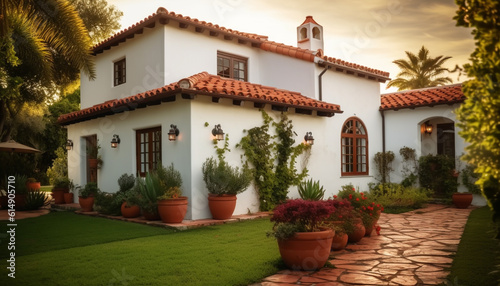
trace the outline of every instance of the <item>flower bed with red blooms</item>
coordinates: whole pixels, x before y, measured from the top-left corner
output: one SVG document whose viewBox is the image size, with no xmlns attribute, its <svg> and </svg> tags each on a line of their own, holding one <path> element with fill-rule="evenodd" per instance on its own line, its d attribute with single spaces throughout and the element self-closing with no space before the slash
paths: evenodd
<svg viewBox="0 0 500 286">
<path fill-rule="evenodd" d="M 372 201 L 362 192 L 357 192 L 355 188 L 351 185 L 345 185 L 347 186 L 342 186 L 342 190 L 334 198 L 338 199 L 342 199 L 346 200 L 351 203 L 354 209 L 361 217 L 365 225 L 370 225 L 379 219 L 380 213 L 384 210 L 383 206 L 377 203 Z"/>
</svg>

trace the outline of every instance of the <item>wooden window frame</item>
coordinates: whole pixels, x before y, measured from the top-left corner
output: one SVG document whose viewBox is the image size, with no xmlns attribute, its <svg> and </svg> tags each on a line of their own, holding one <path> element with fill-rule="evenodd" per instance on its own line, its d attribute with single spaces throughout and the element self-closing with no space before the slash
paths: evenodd
<svg viewBox="0 0 500 286">
<path fill-rule="evenodd" d="M 122 59 L 114 62 L 113 65 L 113 80 L 114 86 L 117 86 L 126 83 L 126 57 Z"/>
<path fill-rule="evenodd" d="M 151 170 L 155 170 L 162 157 L 162 138 L 161 127 L 155 127 L 151 128 L 136 130 L 136 165 L 137 175 L 141 177 L 145 177 L 147 172 Z M 147 152 L 141 152 L 142 143 L 141 138 L 141 134 L 147 134 L 148 138 L 147 142 L 148 146 Z M 142 171 L 142 165 L 146 164 L 142 159 L 142 154 L 147 154 L 148 159 L 147 162 L 147 170 Z M 159 131 L 160 132 L 158 141 L 154 141 L 154 134 Z M 155 151 L 154 144 L 159 141 L 159 150 Z M 155 153 L 157 155 L 155 158 Z"/>
<path fill-rule="evenodd" d="M 247 58 L 224 52 L 218 51 L 217 54 L 217 74 L 222 77 L 230 78 L 242 81 L 248 81 L 248 58 Z M 229 74 L 228 76 L 222 75 L 220 74 L 219 69 L 220 65 L 219 64 L 219 60 L 220 58 L 229 60 Z M 234 66 L 235 62 L 242 63 L 244 63 L 244 76 L 245 77 L 241 78 L 240 77 L 235 75 L 235 71 Z"/>
<path fill-rule="evenodd" d="M 365 124 L 359 118 L 355 117 L 351 117 L 346 120 L 342 126 L 341 135 L 341 176 L 352 176 L 369 175 L 369 146 L 368 133 Z M 364 156 L 365 163 L 362 162 L 358 164 L 358 148 L 365 148 L 365 153 L 359 156 Z M 353 133 L 344 133 L 346 126 L 350 122 L 352 122 Z M 344 144 L 345 140 L 351 139 L 352 140 L 348 143 L 352 143 L 351 154 L 345 153 L 349 149 L 349 145 Z M 357 134 L 358 128 L 356 123 L 358 123 L 363 127 L 364 134 Z M 365 164 L 365 171 L 359 171 L 359 164 Z M 359 147 L 358 140 L 365 139 L 364 144 Z M 352 170 L 345 171 L 343 170 L 348 169 L 347 165 L 352 165 Z"/>
</svg>

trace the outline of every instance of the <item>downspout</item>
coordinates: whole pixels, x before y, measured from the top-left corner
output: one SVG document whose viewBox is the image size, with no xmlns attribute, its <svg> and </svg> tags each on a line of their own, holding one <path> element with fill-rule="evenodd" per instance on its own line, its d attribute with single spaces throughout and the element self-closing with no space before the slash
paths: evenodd
<svg viewBox="0 0 500 286">
<path fill-rule="evenodd" d="M 322 101 L 322 77 L 325 72 L 331 68 L 331 66 L 327 65 L 324 70 L 320 73 L 318 77 L 319 91 L 319 100 Z"/>
<path fill-rule="evenodd" d="M 386 153 L 385 152 L 386 148 L 385 133 L 385 117 L 384 110 L 380 110 L 380 112 L 382 119 L 382 152 Z"/>
</svg>

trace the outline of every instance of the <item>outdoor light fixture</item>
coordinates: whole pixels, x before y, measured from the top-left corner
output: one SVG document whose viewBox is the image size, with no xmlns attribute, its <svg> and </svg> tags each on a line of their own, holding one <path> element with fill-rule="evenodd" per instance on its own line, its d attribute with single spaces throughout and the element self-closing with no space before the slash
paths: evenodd
<svg viewBox="0 0 500 286">
<path fill-rule="evenodd" d="M 305 134 L 304 139 L 306 143 L 306 144 L 311 145 L 315 144 L 314 143 L 314 138 L 312 134 L 312 132 L 306 132 L 306 136 Z"/>
<path fill-rule="evenodd" d="M 73 148 L 73 141 L 69 139 L 68 138 L 66 145 L 66 150 L 72 150 Z"/>
<path fill-rule="evenodd" d="M 121 141 L 118 135 L 114 134 L 113 137 L 113 139 L 111 141 L 111 147 L 113 148 L 117 148 L 118 144 L 120 144 Z"/>
<path fill-rule="evenodd" d="M 215 139 L 219 140 L 219 141 L 224 139 L 224 133 L 222 129 L 220 124 L 217 124 L 212 131 L 213 136 L 215 136 Z"/>
<path fill-rule="evenodd" d="M 432 134 L 433 126 L 428 122 L 430 121 L 428 121 L 424 123 L 424 130 L 425 134 L 429 134 L 428 135 Z"/>
<path fill-rule="evenodd" d="M 170 141 L 176 141 L 177 137 L 179 134 L 179 130 L 176 125 L 172 124 L 170 126 L 171 128 L 168 133 L 168 137 Z"/>
</svg>

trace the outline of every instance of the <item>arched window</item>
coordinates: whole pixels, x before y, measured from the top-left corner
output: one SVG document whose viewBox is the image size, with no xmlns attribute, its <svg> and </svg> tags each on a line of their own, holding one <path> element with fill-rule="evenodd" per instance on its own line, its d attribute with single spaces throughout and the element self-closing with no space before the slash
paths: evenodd
<svg viewBox="0 0 500 286">
<path fill-rule="evenodd" d="M 300 31 L 300 40 L 303 40 L 308 38 L 307 32 L 307 28 L 303 27 Z"/>
<path fill-rule="evenodd" d="M 321 30 L 317 27 L 314 27 L 312 31 L 313 35 L 313 38 L 321 40 L 320 31 Z"/>
<path fill-rule="evenodd" d="M 359 118 L 353 117 L 347 119 L 342 128 L 341 141 L 342 170 L 341 174 L 344 176 L 351 175 L 368 175 L 368 137 L 365 126 Z"/>
</svg>

